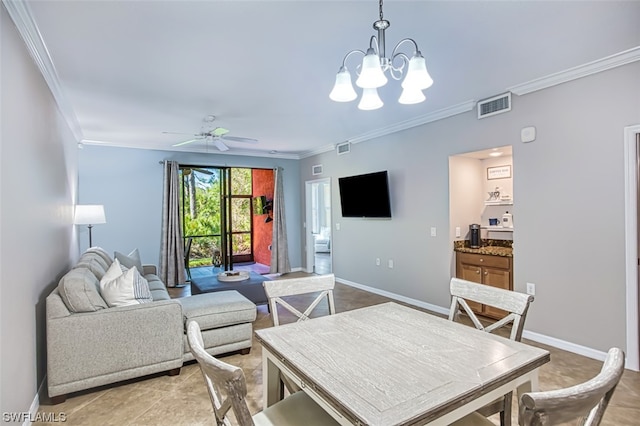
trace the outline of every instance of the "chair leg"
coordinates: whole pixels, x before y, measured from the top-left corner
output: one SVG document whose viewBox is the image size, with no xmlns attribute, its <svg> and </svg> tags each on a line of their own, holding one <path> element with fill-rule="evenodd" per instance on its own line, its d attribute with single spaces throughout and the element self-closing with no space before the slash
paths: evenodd
<svg viewBox="0 0 640 426">
<path fill-rule="evenodd" d="M 511 426 L 512 422 L 511 420 L 512 406 L 512 401 L 513 391 L 504 396 L 504 404 L 503 409 L 500 413 L 500 426 Z"/>
</svg>

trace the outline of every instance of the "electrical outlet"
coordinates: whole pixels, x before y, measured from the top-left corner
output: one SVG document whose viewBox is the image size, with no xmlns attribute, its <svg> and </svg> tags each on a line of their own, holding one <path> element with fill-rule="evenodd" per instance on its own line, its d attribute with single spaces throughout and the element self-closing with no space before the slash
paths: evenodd
<svg viewBox="0 0 640 426">
<path fill-rule="evenodd" d="M 431 237 L 436 237 L 437 233 L 437 231 L 436 227 L 431 227 L 430 231 Z"/>
<path fill-rule="evenodd" d="M 388 262 L 388 268 L 392 268 L 390 269 L 394 268 L 394 263 L 393 259 L 389 259 Z"/>
<path fill-rule="evenodd" d="M 533 283 L 527 283 L 526 286 L 526 290 L 527 294 L 531 295 L 535 295 L 535 284 Z"/>
<path fill-rule="evenodd" d="M 455 237 L 457 238 L 461 237 L 461 229 L 460 227 L 456 227 L 455 230 Z"/>
<path fill-rule="evenodd" d="M 381 260 L 380 258 L 376 258 L 375 261 L 376 266 L 380 266 L 381 264 Z"/>
</svg>

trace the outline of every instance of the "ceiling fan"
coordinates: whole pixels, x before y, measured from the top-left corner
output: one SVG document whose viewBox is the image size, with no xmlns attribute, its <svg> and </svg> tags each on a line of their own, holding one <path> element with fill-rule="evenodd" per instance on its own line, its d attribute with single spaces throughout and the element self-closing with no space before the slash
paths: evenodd
<svg viewBox="0 0 640 426">
<path fill-rule="evenodd" d="M 171 145 L 174 147 L 185 145 L 202 140 L 212 143 L 219 151 L 226 151 L 230 149 L 223 141 L 228 141 L 248 143 L 257 143 L 258 140 L 250 138 L 232 136 L 228 136 L 229 130 L 221 127 L 214 127 L 213 123 L 216 117 L 212 115 L 205 117 L 201 132 L 192 135 L 196 137 L 194 138 Z M 186 133 L 162 132 L 164 134 L 188 134 Z"/>
</svg>

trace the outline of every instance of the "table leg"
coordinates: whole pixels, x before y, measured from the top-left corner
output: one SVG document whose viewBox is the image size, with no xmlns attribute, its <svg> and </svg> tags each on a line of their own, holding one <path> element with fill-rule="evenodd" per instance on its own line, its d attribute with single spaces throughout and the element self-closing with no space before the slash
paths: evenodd
<svg viewBox="0 0 640 426">
<path fill-rule="evenodd" d="M 283 387 L 280 378 L 280 370 L 271 360 L 268 351 L 263 348 L 262 355 L 263 379 L 263 408 L 265 409 L 281 400 L 283 395 Z"/>
</svg>

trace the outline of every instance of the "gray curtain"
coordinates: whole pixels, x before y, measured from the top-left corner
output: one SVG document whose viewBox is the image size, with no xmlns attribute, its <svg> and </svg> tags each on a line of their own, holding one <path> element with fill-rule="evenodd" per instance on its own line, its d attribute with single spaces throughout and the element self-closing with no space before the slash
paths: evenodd
<svg viewBox="0 0 640 426">
<path fill-rule="evenodd" d="M 162 222 L 162 232 L 160 258 L 160 277 L 167 287 L 175 287 L 185 282 L 184 248 L 179 213 L 179 196 L 180 192 L 179 169 L 178 163 L 174 161 L 164 161 L 163 167 L 164 171 L 163 205 Z"/>
<path fill-rule="evenodd" d="M 289 262 L 287 238 L 284 202 L 283 180 L 282 175 L 283 169 L 279 167 L 274 169 L 275 179 L 275 183 L 273 205 L 273 232 L 271 258 L 270 273 L 277 273 L 284 274 L 292 271 Z"/>
</svg>

